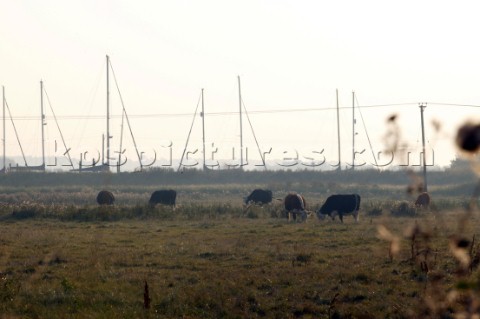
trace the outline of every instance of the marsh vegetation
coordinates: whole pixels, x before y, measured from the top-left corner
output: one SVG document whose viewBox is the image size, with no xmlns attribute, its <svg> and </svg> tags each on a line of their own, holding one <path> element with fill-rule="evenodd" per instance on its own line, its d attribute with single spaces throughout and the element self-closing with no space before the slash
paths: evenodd
<svg viewBox="0 0 480 319">
<path fill-rule="evenodd" d="M 408 177 L 400 183 L 376 181 L 365 183 L 352 179 L 346 184 L 340 174 L 336 181 L 328 175 L 302 180 L 302 173 L 291 172 L 278 179 L 267 180 L 264 184 L 254 181 L 232 179 L 228 182 L 191 183 L 179 182 L 139 184 L 107 181 L 116 198 L 115 206 L 101 207 L 95 204 L 96 192 L 105 186 L 79 182 L 58 174 L 56 185 L 44 181 L 43 187 L 30 179 L 30 184 L 2 186 L 0 213 L 0 313 L 9 318 L 96 317 L 153 318 L 437 318 L 478 313 L 480 282 L 478 232 L 479 217 L 477 211 L 467 210 L 475 183 L 431 185 L 432 205 L 429 210 L 413 207 L 414 197 L 407 193 Z M 288 223 L 283 214 L 280 200 L 263 207 L 253 207 L 245 212 L 241 198 L 259 186 L 273 189 L 275 198 L 282 198 L 288 191 L 297 190 L 305 196 L 310 210 L 315 210 L 329 194 L 355 191 L 362 194 L 360 222 L 356 224 L 351 216 L 345 216 L 345 222 L 309 218 L 306 223 Z M 147 202 L 151 192 L 159 187 L 176 188 L 178 208 L 163 206 L 150 207 Z"/>
</svg>

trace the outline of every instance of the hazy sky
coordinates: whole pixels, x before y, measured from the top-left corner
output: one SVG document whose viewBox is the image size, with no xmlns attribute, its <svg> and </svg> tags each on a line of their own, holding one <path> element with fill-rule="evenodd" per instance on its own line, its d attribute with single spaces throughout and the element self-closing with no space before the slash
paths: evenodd
<svg viewBox="0 0 480 319">
<path fill-rule="evenodd" d="M 170 148 L 175 159 L 181 156 L 202 87 L 204 91 L 207 155 L 217 148 L 216 158 L 232 158 L 232 148 L 239 148 L 238 87 L 237 76 L 240 76 L 243 101 L 262 151 L 272 150 L 270 158 L 289 157 L 295 149 L 301 158 L 322 150 L 327 161 L 337 161 L 336 88 L 339 92 L 343 162 L 351 162 L 352 140 L 352 91 L 356 94 L 360 110 L 356 110 L 357 149 L 367 149 L 362 155 L 365 162 L 373 162 L 366 132 L 370 138 L 375 153 L 382 150 L 387 116 L 398 113 L 404 140 L 413 152 L 420 151 L 421 139 L 419 103 L 426 101 L 425 118 L 428 147 L 435 150 L 435 162 L 444 165 L 456 155 L 451 141 L 459 124 L 468 119 L 478 118 L 479 108 L 465 105 L 480 105 L 480 47 L 478 39 L 480 5 L 475 1 L 289 1 L 282 0 L 244 1 L 57 1 L 2 1 L 0 16 L 0 77 L 26 156 L 40 157 L 40 80 L 44 81 L 46 94 L 45 100 L 47 156 L 63 154 L 63 146 L 49 106 L 53 107 L 66 142 L 76 163 L 81 152 L 101 150 L 101 135 L 105 132 L 106 94 L 106 54 L 110 56 L 112 65 L 139 150 L 147 157 L 166 157 Z M 121 105 L 116 85 L 111 73 L 112 153 L 120 148 Z M 243 117 L 244 144 L 252 160 L 260 159 L 248 120 Z M 200 161 L 202 135 L 201 118 L 197 116 L 188 150 L 200 149 L 192 158 Z M 7 123 L 7 156 L 21 154 L 11 123 Z M 123 143 L 130 161 L 137 157 L 127 129 Z M 434 133 L 431 123 L 435 119 L 442 123 L 441 132 Z M 55 153 L 54 140 L 59 148 Z"/>
</svg>

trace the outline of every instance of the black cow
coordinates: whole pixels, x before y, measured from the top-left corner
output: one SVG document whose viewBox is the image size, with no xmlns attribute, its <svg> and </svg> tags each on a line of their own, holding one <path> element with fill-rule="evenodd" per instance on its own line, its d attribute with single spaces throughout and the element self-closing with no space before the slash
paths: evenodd
<svg viewBox="0 0 480 319">
<path fill-rule="evenodd" d="M 342 223 L 343 223 L 343 215 L 346 214 L 352 213 L 356 221 L 358 221 L 358 214 L 360 205 L 361 197 L 357 194 L 340 194 L 338 195 L 333 195 L 329 196 L 324 204 L 320 208 L 316 213 L 319 219 L 324 219 L 325 215 L 329 215 L 333 220 L 337 214 L 338 214 Z"/>
<path fill-rule="evenodd" d="M 286 211 L 287 219 L 290 220 L 290 214 L 292 214 L 293 220 L 296 221 L 296 213 L 301 214 L 302 220 L 305 221 L 307 217 L 306 207 L 306 203 L 304 198 L 302 195 L 294 193 L 290 193 L 285 197 L 284 202 L 284 206 Z"/>
<path fill-rule="evenodd" d="M 270 190 L 256 189 L 252 191 L 250 195 L 244 198 L 244 202 L 246 205 L 251 204 L 256 204 L 260 205 L 267 204 L 272 202 L 272 191 Z"/>
<path fill-rule="evenodd" d="M 98 193 L 96 200 L 99 205 L 113 205 L 115 200 L 114 196 L 111 191 L 103 190 Z"/>
<path fill-rule="evenodd" d="M 149 201 L 149 205 L 154 206 L 157 204 L 161 204 L 173 206 L 175 207 L 176 203 L 176 196 L 177 194 L 175 190 L 157 190 L 152 193 Z"/>
</svg>

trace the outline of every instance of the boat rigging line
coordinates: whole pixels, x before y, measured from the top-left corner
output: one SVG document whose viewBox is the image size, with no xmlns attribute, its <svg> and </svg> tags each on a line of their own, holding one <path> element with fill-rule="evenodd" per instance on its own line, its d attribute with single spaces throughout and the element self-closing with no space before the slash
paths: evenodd
<svg viewBox="0 0 480 319">
<path fill-rule="evenodd" d="M 56 124 L 58 130 L 62 140 L 63 146 L 64 144 L 65 151 L 64 155 L 66 154 L 70 163 L 70 165 L 73 169 L 74 167 L 73 162 L 71 158 L 70 153 L 71 148 L 67 148 L 67 146 L 62 132 L 59 125 L 54 111 L 52 106 L 47 92 L 44 85 L 42 87 L 46 97 L 51 111 Z"/>
<path fill-rule="evenodd" d="M 6 99 L 4 99 L 6 108 L 7 108 L 12 125 L 14 130 L 17 141 L 19 145 L 23 160 L 24 160 L 25 166 L 28 166 L 26 159 L 21 142 L 20 141 L 18 133 L 12 116 L 11 113 L 8 103 Z M 4 142 L 5 144 L 5 141 Z"/>
<path fill-rule="evenodd" d="M 361 109 L 360 105 L 358 101 L 357 95 L 354 95 L 355 100 L 357 105 L 362 122 L 366 135 L 374 161 L 375 161 L 375 166 L 379 168 L 380 169 L 378 165 L 376 156 L 375 155 L 371 141 L 368 133 Z"/>
<path fill-rule="evenodd" d="M 246 116 L 249 124 L 252 131 L 253 136 L 258 150 L 265 170 L 267 169 L 265 159 L 262 153 L 256 136 L 254 131 L 253 126 L 250 120 L 247 110 L 243 101 L 243 99 L 241 100 L 242 104 L 245 111 Z"/>
<path fill-rule="evenodd" d="M 144 169 L 143 168 L 141 157 L 134 137 L 133 133 L 125 107 L 124 103 L 119 87 L 114 70 L 112 65 L 110 61 L 110 67 L 112 71 L 113 76 L 115 83 L 119 96 L 122 106 L 123 112 L 125 115 L 126 120 L 132 139 L 140 165 L 140 170 Z M 122 116 L 122 122 L 123 120 L 123 114 Z M 120 161 L 119 164 L 120 166 Z"/>
<path fill-rule="evenodd" d="M 177 171 L 179 171 L 183 164 L 183 160 L 186 152 L 193 127 L 197 113 L 199 105 L 203 95 L 203 89 L 202 92 L 199 97 L 195 111 L 193 115 L 193 117 L 189 132 L 187 138 L 185 146 L 181 157 Z M 202 115 L 203 116 L 204 116 L 203 112 Z"/>
</svg>

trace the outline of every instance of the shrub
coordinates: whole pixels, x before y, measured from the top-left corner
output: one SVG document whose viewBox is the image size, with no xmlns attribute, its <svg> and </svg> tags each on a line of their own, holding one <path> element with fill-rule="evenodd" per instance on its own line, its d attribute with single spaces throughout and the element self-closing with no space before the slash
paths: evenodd
<svg viewBox="0 0 480 319">
<path fill-rule="evenodd" d="M 369 216 L 378 216 L 382 215 L 383 211 L 384 210 L 380 207 L 372 207 L 372 208 L 366 211 L 366 215 Z"/>
<path fill-rule="evenodd" d="M 251 219 L 255 219 L 259 218 L 258 214 L 255 211 L 251 210 L 247 212 L 246 217 Z"/>
<path fill-rule="evenodd" d="M 402 202 L 395 203 L 391 209 L 391 214 L 396 217 L 405 216 L 415 216 L 417 212 L 417 211 L 416 207 L 412 203 L 405 201 L 400 201 Z"/>
</svg>

